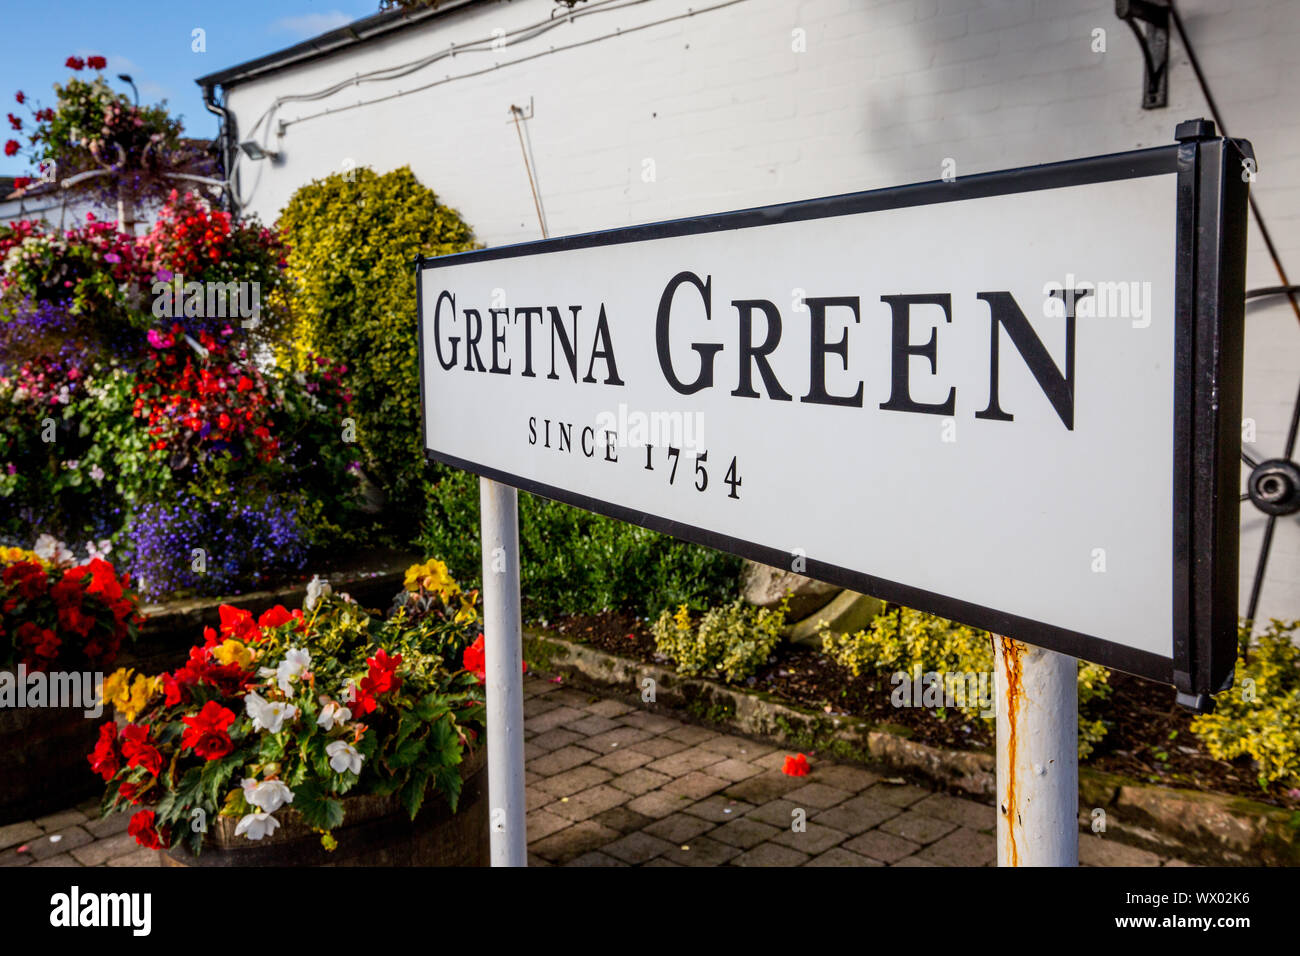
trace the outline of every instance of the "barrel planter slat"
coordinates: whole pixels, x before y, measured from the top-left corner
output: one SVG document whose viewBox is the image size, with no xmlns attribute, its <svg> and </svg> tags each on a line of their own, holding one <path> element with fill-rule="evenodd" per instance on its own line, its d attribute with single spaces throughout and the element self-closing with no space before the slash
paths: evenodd
<svg viewBox="0 0 1300 956">
<path fill-rule="evenodd" d="M 442 796 L 431 791 L 414 822 L 395 796 L 343 796 L 344 824 L 333 831 L 338 847 L 328 852 L 320 845 L 320 835 L 308 828 L 288 806 L 275 812 L 282 825 L 271 835 L 256 842 L 235 834 L 237 819 L 220 816 L 205 836 L 203 851 L 197 858 L 181 845 L 163 853 L 163 865 L 181 867 L 344 866 L 488 866 L 489 858 L 487 769 L 485 750 L 481 748 L 462 763 L 463 786 L 457 812 L 453 814 Z"/>
<path fill-rule="evenodd" d="M 0 825 L 62 811 L 102 792 L 104 784 L 91 770 L 86 758 L 95 745 L 98 728 L 109 717 L 87 718 L 81 708 L 16 708 L 0 708 Z"/>
</svg>

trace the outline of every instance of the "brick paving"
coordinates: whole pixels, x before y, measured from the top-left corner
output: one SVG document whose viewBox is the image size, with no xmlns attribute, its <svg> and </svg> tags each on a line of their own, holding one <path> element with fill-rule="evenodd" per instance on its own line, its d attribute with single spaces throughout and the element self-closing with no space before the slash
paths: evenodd
<svg viewBox="0 0 1300 956">
<path fill-rule="evenodd" d="M 780 772 L 787 751 L 771 744 L 722 733 L 532 676 L 525 681 L 527 818 L 530 866 L 990 866 L 996 862 L 993 806 L 938 792 L 885 771 L 813 758 L 808 777 L 789 777 Z M 35 820 L 0 826 L 0 866 L 157 866 L 159 853 L 139 848 L 126 833 L 128 814 L 97 820 L 94 802 Z M 1186 864 L 1094 835 L 1080 834 L 1080 863 L 1091 866 L 1157 866 Z"/>
</svg>

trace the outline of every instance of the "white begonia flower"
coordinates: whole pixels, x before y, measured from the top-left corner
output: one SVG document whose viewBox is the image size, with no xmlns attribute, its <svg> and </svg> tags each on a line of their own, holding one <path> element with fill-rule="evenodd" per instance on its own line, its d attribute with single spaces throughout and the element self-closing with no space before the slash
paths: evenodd
<svg viewBox="0 0 1300 956">
<path fill-rule="evenodd" d="M 271 734 L 280 732 L 285 723 L 292 723 L 299 714 L 299 709 L 294 705 L 284 702 L 269 702 L 267 706 L 267 714 L 269 718 L 266 729 Z"/>
<path fill-rule="evenodd" d="M 307 587 L 305 605 L 306 611 L 311 611 L 322 598 L 332 593 L 332 588 L 328 580 L 314 574 Z"/>
<path fill-rule="evenodd" d="M 317 724 L 327 731 L 332 731 L 335 727 L 345 724 L 352 716 L 351 709 L 322 696 L 320 700 L 323 706 L 317 720 Z"/>
<path fill-rule="evenodd" d="M 255 692 L 250 690 L 244 698 L 246 712 L 253 722 L 254 729 L 263 730 L 273 734 L 279 733 L 285 722 L 292 722 L 298 715 L 298 708 L 286 702 L 274 701 L 267 701 Z"/>
<path fill-rule="evenodd" d="M 36 555 L 51 564 L 58 565 L 70 564 L 76 559 L 73 553 L 59 540 L 46 532 L 37 537 L 33 550 Z"/>
<path fill-rule="evenodd" d="M 245 694 L 244 701 L 246 713 L 253 722 L 255 729 L 265 729 L 262 719 L 268 702 L 257 693 L 250 690 Z"/>
<path fill-rule="evenodd" d="M 271 835 L 281 824 L 268 812 L 256 812 L 243 816 L 236 827 L 235 836 L 243 835 L 252 840 L 260 840 L 266 836 Z"/>
<path fill-rule="evenodd" d="M 285 694 L 293 694 L 292 682 L 300 678 L 310 665 L 311 661 L 310 653 L 306 649 L 292 648 L 286 654 L 285 658 L 278 665 L 275 672 L 277 684 Z"/>
<path fill-rule="evenodd" d="M 342 773 L 349 770 L 355 774 L 360 774 L 363 759 L 355 747 L 342 740 L 337 740 L 326 746 L 326 752 L 330 759 L 330 766 L 336 773 Z"/>
<path fill-rule="evenodd" d="M 268 814 L 293 801 L 295 795 L 281 780 L 258 781 L 252 778 L 245 778 L 242 783 L 245 799 L 251 805 Z"/>
</svg>

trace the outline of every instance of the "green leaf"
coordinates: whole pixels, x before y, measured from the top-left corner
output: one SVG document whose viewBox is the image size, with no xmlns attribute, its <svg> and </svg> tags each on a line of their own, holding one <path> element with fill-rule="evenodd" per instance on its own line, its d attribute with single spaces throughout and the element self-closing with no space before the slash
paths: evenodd
<svg viewBox="0 0 1300 956">
<path fill-rule="evenodd" d="M 430 753 L 437 754 L 441 764 L 453 767 L 459 765 L 462 760 L 462 750 L 459 734 L 451 720 L 442 720 L 432 726 L 428 738 L 428 745 Z"/>
<path fill-rule="evenodd" d="M 285 735 L 277 734 L 264 736 L 259 752 L 260 763 L 279 762 L 283 759 L 286 744 Z"/>
<path fill-rule="evenodd" d="M 192 767 L 184 773 L 175 789 L 176 801 L 183 805 L 191 805 L 199 802 L 202 789 L 202 767 Z"/>
<path fill-rule="evenodd" d="M 369 786 L 369 792 L 374 795 L 381 796 L 388 796 L 398 791 L 405 781 L 406 777 L 404 776 L 389 776 L 383 777 L 377 780 L 372 780 Z"/>
<path fill-rule="evenodd" d="M 425 770 L 412 774 L 402 788 L 399 799 L 408 812 L 411 819 L 415 818 L 423 804 L 431 773 L 430 771 Z"/>
<path fill-rule="evenodd" d="M 335 792 L 341 795 L 350 791 L 359 782 L 359 776 L 349 771 L 339 774 L 333 775 L 334 787 Z"/>
<path fill-rule="evenodd" d="M 185 807 L 177 803 L 176 792 L 168 790 L 154 808 L 158 824 L 163 825 L 172 823 L 183 814 Z"/>
<path fill-rule="evenodd" d="M 413 766 L 425 750 L 426 740 L 422 737 L 417 737 L 404 740 L 385 761 L 391 769 L 398 770 Z"/>
<path fill-rule="evenodd" d="M 435 783 L 437 787 L 444 795 L 452 812 L 456 812 L 463 784 L 460 774 L 454 767 L 442 767 L 435 772 Z"/>
<path fill-rule="evenodd" d="M 217 760 L 207 761 L 201 772 L 201 792 L 206 799 L 207 803 L 215 805 L 221 802 L 220 795 L 235 769 L 242 765 L 245 759 L 243 754 L 237 752 Z"/>
<path fill-rule="evenodd" d="M 341 825 L 344 818 L 344 814 L 342 802 L 330 796 L 315 781 L 306 781 L 295 791 L 293 807 L 308 825 L 321 830 L 331 830 Z"/>
</svg>

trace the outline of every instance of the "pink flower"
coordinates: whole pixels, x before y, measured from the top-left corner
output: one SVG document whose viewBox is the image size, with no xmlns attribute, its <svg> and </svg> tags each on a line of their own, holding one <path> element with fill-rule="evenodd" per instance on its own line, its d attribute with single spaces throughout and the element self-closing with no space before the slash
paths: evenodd
<svg viewBox="0 0 1300 956">
<path fill-rule="evenodd" d="M 164 349 L 172 347 L 174 340 L 171 334 L 161 332 L 157 329 L 150 329 L 147 334 L 148 343 L 155 349 Z"/>
</svg>

